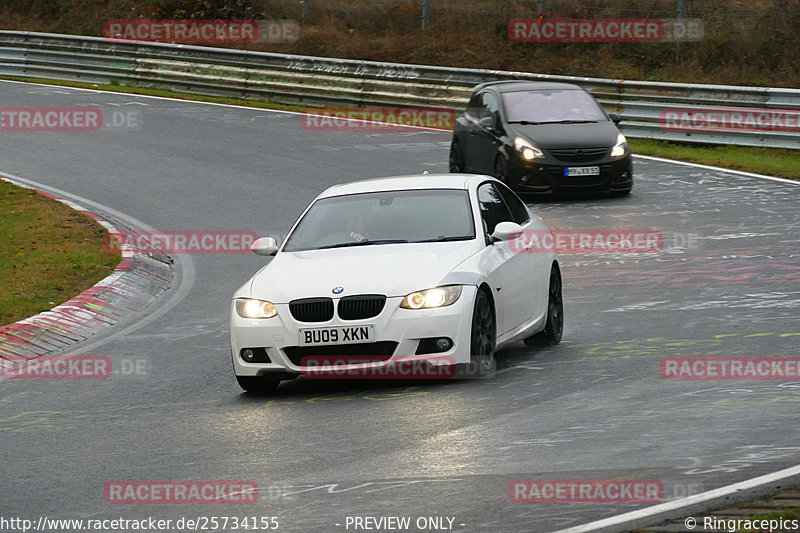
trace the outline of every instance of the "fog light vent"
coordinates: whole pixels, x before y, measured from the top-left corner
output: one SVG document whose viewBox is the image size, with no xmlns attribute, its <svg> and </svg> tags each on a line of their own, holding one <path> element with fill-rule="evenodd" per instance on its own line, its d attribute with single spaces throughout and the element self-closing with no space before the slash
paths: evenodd
<svg viewBox="0 0 800 533">
<path fill-rule="evenodd" d="M 416 351 L 416 355 L 445 352 L 449 350 L 453 347 L 453 343 L 452 339 L 444 337 L 440 337 L 436 338 L 425 338 L 420 340 L 418 347 Z"/>
<path fill-rule="evenodd" d="M 263 348 L 245 348 L 241 349 L 240 354 L 241 359 L 245 362 L 250 363 L 271 363 L 270 359 L 266 352 L 266 349 L 262 347 Z"/>
</svg>

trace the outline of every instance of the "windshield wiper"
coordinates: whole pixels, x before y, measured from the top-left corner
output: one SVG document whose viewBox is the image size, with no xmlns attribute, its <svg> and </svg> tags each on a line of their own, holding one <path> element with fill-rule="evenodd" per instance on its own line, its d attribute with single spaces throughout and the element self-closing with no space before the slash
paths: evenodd
<svg viewBox="0 0 800 533">
<path fill-rule="evenodd" d="M 417 241 L 413 241 L 414 243 L 437 242 L 459 241 L 462 240 L 470 240 L 475 237 L 469 236 L 440 236 L 435 238 L 427 239 Z"/>
<path fill-rule="evenodd" d="M 512 121 L 508 121 L 509 124 L 534 125 L 542 124 L 541 123 L 541 122 L 525 120 L 514 120 Z"/>
<path fill-rule="evenodd" d="M 542 122 L 539 124 L 568 124 L 589 123 L 596 123 L 599 121 L 595 120 L 560 120 L 558 121 L 552 121 Z"/>
<path fill-rule="evenodd" d="M 361 246 L 370 245 L 390 244 L 399 243 L 407 243 L 409 240 L 401 239 L 386 239 L 382 240 L 368 240 L 348 242 L 322 246 L 317 249 L 325 249 L 345 247 Z"/>
</svg>

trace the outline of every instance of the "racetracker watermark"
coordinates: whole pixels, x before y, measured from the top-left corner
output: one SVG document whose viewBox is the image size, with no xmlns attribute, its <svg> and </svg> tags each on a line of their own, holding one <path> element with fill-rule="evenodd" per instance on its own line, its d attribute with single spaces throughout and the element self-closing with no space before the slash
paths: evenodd
<svg viewBox="0 0 800 533">
<path fill-rule="evenodd" d="M 566 254 L 589 253 L 599 254 L 610 253 L 657 253 L 663 251 L 664 237 L 662 231 L 646 229 L 635 230 L 619 229 L 571 229 L 565 230 L 555 229 L 553 230 L 525 230 L 520 236 L 508 241 L 511 251 L 517 253 L 557 253 Z"/>
<path fill-rule="evenodd" d="M 301 126 L 307 130 L 338 131 L 386 131 L 407 130 L 409 126 L 437 129 L 452 130 L 456 117 L 455 111 L 447 108 L 383 107 L 368 108 L 305 108 L 301 116 Z"/>
<path fill-rule="evenodd" d="M 73 132 L 107 130 L 121 130 L 140 129 L 143 121 L 142 112 L 137 110 L 112 110 L 106 111 L 96 107 L 55 108 L 35 107 L 25 108 L 0 108 L 0 131 L 11 131 L 34 132 L 44 131 L 49 132 L 69 131 Z"/>
<path fill-rule="evenodd" d="M 104 500 L 110 504 L 245 504 L 258 502 L 259 490 L 257 483 L 250 481 L 210 480 L 202 481 L 152 480 L 144 481 L 119 480 L 107 482 L 104 487 Z"/>
<path fill-rule="evenodd" d="M 663 131 L 702 131 L 725 132 L 748 131 L 773 131 L 800 132 L 800 111 L 785 109 L 728 108 L 673 108 L 664 110 L 660 114 L 660 123 Z"/>
<path fill-rule="evenodd" d="M 652 479 L 636 480 L 621 480 L 608 479 L 604 480 L 570 479 L 537 479 L 533 480 L 514 480 L 510 482 L 508 489 L 508 496 L 511 501 L 520 503 L 654 503 L 662 501 L 664 497 L 664 486 L 661 481 Z"/>
<path fill-rule="evenodd" d="M 514 19 L 509 22 L 508 31 L 510 40 L 517 42 L 657 42 L 698 41 L 702 39 L 704 32 L 702 21 L 697 19 L 553 19 L 539 18 L 537 19 Z"/>
<path fill-rule="evenodd" d="M 800 356 L 778 356 L 772 357 L 738 356 L 723 357 L 711 356 L 692 356 L 690 357 L 663 357 L 660 362 L 660 371 L 662 379 L 675 380 L 800 380 Z"/>
<path fill-rule="evenodd" d="M 195 44 L 215 44 L 286 43 L 293 42 L 299 38 L 300 30 L 299 23 L 295 20 L 163 20 L 127 19 L 123 20 L 109 20 L 104 25 L 104 37 L 109 40 L 132 40 L 156 42 Z"/>
<path fill-rule="evenodd" d="M 251 253 L 251 245 L 258 237 L 257 233 L 248 231 L 219 231 L 187 230 L 185 231 L 112 231 L 105 235 L 105 246 L 107 250 L 114 253 L 122 249 L 134 250 L 143 253 L 202 254 L 226 254 Z"/>
<path fill-rule="evenodd" d="M 389 360 L 384 356 L 308 356 L 301 359 L 301 375 L 309 379 L 442 379 L 450 379 L 456 377 L 456 371 L 455 360 L 451 357 L 411 356 L 401 357 L 395 357 Z"/>
<path fill-rule="evenodd" d="M 111 359 L 107 356 L 42 356 L 34 359 L 18 360 L 0 365 L 0 379 L 104 379 L 112 376 L 112 366 Z"/>
</svg>

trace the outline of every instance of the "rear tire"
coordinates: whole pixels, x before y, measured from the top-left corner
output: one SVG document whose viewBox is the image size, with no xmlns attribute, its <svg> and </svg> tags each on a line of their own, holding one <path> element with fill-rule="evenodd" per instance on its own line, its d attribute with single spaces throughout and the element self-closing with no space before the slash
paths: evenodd
<svg viewBox="0 0 800 533">
<path fill-rule="evenodd" d="M 544 330 L 523 340 L 527 346 L 556 345 L 560 343 L 562 338 L 564 320 L 563 315 L 562 283 L 560 271 L 555 264 L 551 269 L 550 279 L 548 291 L 548 301 L 546 325 Z"/>
<path fill-rule="evenodd" d="M 237 376 L 236 377 L 238 383 L 242 389 L 249 393 L 263 395 L 273 393 L 278 387 L 281 381 L 277 380 L 271 380 L 258 376 Z"/>
<path fill-rule="evenodd" d="M 463 173 L 464 169 L 463 156 L 458 141 L 454 139 L 451 144 L 449 160 L 449 167 L 451 173 Z"/>
</svg>

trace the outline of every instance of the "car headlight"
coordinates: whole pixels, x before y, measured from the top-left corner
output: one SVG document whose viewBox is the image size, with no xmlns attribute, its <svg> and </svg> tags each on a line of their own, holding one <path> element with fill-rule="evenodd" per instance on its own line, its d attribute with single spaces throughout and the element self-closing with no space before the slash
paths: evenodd
<svg viewBox="0 0 800 533">
<path fill-rule="evenodd" d="M 516 137 L 514 143 L 516 149 L 524 159 L 528 161 L 545 157 L 544 153 L 537 147 L 532 144 L 532 143 L 521 137 Z"/>
<path fill-rule="evenodd" d="M 277 315 L 277 311 L 275 307 L 271 302 L 253 299 L 236 299 L 235 302 L 237 314 L 243 318 L 270 318 Z"/>
<path fill-rule="evenodd" d="M 612 157 L 621 157 L 627 154 L 628 149 L 628 145 L 626 137 L 619 132 L 616 143 L 612 149 L 610 155 Z"/>
<path fill-rule="evenodd" d="M 403 300 L 400 307 L 408 309 L 415 309 L 436 308 L 450 305 L 457 301 L 461 294 L 463 286 L 453 285 L 451 286 L 443 286 L 415 292 L 408 294 Z"/>
</svg>

